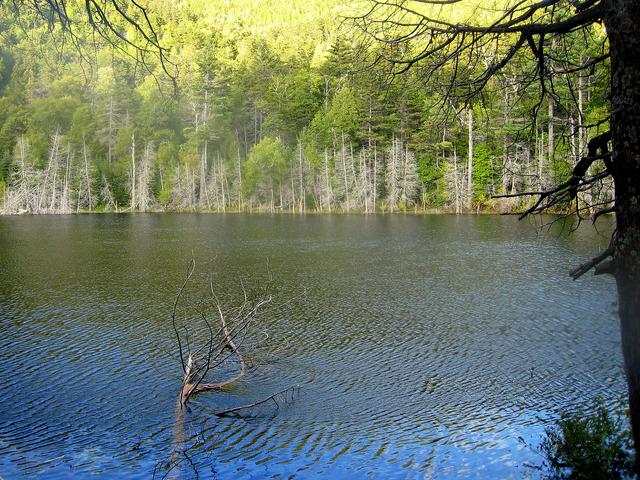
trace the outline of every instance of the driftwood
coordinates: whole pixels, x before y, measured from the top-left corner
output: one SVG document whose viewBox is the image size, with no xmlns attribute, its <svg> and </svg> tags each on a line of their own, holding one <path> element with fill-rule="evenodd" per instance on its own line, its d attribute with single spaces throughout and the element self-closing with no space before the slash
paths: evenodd
<svg viewBox="0 0 640 480">
<path fill-rule="evenodd" d="M 221 325 L 220 330 L 214 334 L 210 324 L 205 315 L 201 315 L 207 325 L 210 334 L 207 351 L 203 358 L 195 354 L 189 354 L 184 370 L 183 381 L 180 397 L 180 403 L 184 406 L 192 395 L 206 391 L 223 389 L 241 379 L 246 374 L 246 363 L 234 339 L 241 333 L 245 332 L 260 308 L 270 303 L 273 299 L 269 296 L 253 305 L 241 318 L 242 322 L 233 329 L 229 328 L 223 312 L 219 304 L 216 305 Z M 212 383 L 205 383 L 204 378 L 211 369 L 219 366 L 232 356 L 237 357 L 239 365 L 237 374 L 223 381 Z M 246 309 L 246 303 L 241 309 Z M 203 361 L 204 365 L 198 365 Z"/>
</svg>

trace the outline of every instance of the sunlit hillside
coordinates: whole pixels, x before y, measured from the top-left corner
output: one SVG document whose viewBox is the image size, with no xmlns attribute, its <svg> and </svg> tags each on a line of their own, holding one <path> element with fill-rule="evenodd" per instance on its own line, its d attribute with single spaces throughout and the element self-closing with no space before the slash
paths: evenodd
<svg viewBox="0 0 640 480">
<path fill-rule="evenodd" d="M 362 23 L 348 18 L 371 9 L 371 2 L 307 1 L 221 1 L 186 0 L 179 2 L 160 1 L 150 4 L 149 15 L 164 51 L 164 68 L 153 48 L 136 51 L 135 44 L 109 43 L 87 28 L 77 30 L 72 42 L 54 25 L 45 24 L 36 12 L 13 22 L 11 9 L 0 10 L 6 33 L 1 37 L 0 122 L 0 188 L 3 211 L 60 212 L 101 209 L 162 210 L 281 210 L 304 211 L 514 210 L 522 207 L 527 198 L 496 201 L 493 195 L 542 188 L 566 177 L 588 141 L 578 126 L 603 117 L 606 71 L 597 70 L 585 80 L 576 74 L 558 77 L 554 104 L 540 109 L 540 88 L 522 76 L 534 63 L 524 50 L 468 105 L 452 98 L 442 101 L 451 65 L 440 70 L 437 76 L 425 76 L 419 64 L 402 76 L 390 75 L 391 63 L 380 60 L 420 52 L 429 36 L 418 35 L 406 44 L 363 42 Z M 368 20 L 381 39 L 411 28 L 419 13 L 450 23 L 480 23 L 496 19 L 502 3 L 466 2 L 429 7 L 421 2 L 403 2 L 406 11 L 395 12 L 393 25 L 381 21 L 392 6 L 379 5 Z M 491 63 L 501 48 L 491 41 L 469 56 L 462 55 L 457 70 L 471 77 Z M 600 40 L 598 36 L 553 47 L 569 49 L 567 58 L 588 58 L 597 54 Z M 141 41 L 141 34 L 125 21 L 123 28 L 131 42 Z M 598 194 L 607 199 L 611 191 L 606 185 Z M 576 107 L 577 91 L 585 100 Z"/>
</svg>

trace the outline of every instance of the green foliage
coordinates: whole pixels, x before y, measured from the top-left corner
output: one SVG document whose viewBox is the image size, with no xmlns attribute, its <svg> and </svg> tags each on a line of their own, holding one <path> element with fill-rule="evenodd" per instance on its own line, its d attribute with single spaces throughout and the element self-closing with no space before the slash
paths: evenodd
<svg viewBox="0 0 640 480">
<path fill-rule="evenodd" d="M 110 171 L 105 175 L 107 180 L 112 187 L 114 199 L 119 205 L 128 205 L 130 198 L 130 193 L 127 188 L 130 173 L 130 169 L 128 164 L 124 162 L 117 162 L 112 167 Z"/>
<path fill-rule="evenodd" d="M 84 85 L 77 76 L 66 75 L 54 80 L 48 88 L 48 93 L 51 98 L 67 98 L 82 99 L 84 95 Z"/>
<path fill-rule="evenodd" d="M 571 413 L 564 413 L 554 426 L 546 429 L 546 436 L 541 445 L 541 449 L 547 460 L 552 471 L 551 479 L 584 480 L 623 479 L 631 476 L 633 467 L 631 441 L 631 434 L 623 417 L 611 413 L 598 401 L 592 413 L 581 410 Z"/>
<path fill-rule="evenodd" d="M 76 109 L 72 116 L 71 126 L 69 133 L 69 139 L 77 145 L 82 145 L 83 142 L 93 142 L 95 139 L 96 126 L 94 113 L 90 105 L 85 104 Z"/>
<path fill-rule="evenodd" d="M 496 156 L 495 151 L 489 143 L 480 143 L 475 147 L 474 156 L 474 160 L 473 183 L 476 194 L 476 199 L 481 202 L 489 201 L 491 196 L 494 192 L 495 185 L 499 182 L 500 170 L 500 164 L 499 160 Z"/>
<path fill-rule="evenodd" d="M 329 106 L 324 106 L 320 108 L 312 119 L 310 125 L 310 134 L 314 140 L 319 146 L 324 147 L 335 146 L 343 134 L 351 140 L 355 138 L 361 120 L 359 109 L 358 100 L 353 90 L 349 84 L 344 84 L 336 93 Z"/>
<path fill-rule="evenodd" d="M 245 164 L 245 170 L 244 174 L 245 180 L 244 186 L 245 190 L 244 194 L 249 197 L 258 190 L 257 186 L 262 186 L 261 190 L 265 192 L 268 191 L 272 192 L 275 188 L 279 187 L 288 171 L 287 152 L 285 147 L 280 139 L 275 139 L 266 137 L 250 151 L 248 160 Z"/>
<path fill-rule="evenodd" d="M 342 87 L 336 94 L 327 113 L 327 123 L 336 131 L 345 133 L 351 137 L 353 137 L 357 129 L 359 116 L 357 99 L 351 87 L 347 84 Z"/>
<path fill-rule="evenodd" d="M 44 165 L 48 157 L 48 152 L 51 138 L 55 133 L 66 134 L 70 129 L 75 110 L 81 106 L 81 102 L 78 98 L 66 97 L 61 98 L 47 98 L 34 100 L 31 105 L 31 115 L 27 135 L 30 141 L 32 148 L 32 152 L 37 164 Z"/>
<path fill-rule="evenodd" d="M 0 98 L 0 117 L 2 120 L 2 125 L 0 128 L 0 155 L 9 155 L 12 151 L 17 137 L 26 133 L 30 120 L 30 113 L 28 109 L 21 105 L 13 103 L 10 98 Z"/>
<path fill-rule="evenodd" d="M 424 203 L 435 207 L 439 207 L 443 206 L 445 199 L 442 185 L 442 181 L 444 174 L 444 162 L 438 162 L 436 151 L 432 151 L 428 154 L 418 158 L 418 173 L 420 181 L 423 187 L 423 195 L 422 199 Z"/>
<path fill-rule="evenodd" d="M 3 152 L 5 153 L 0 153 L 0 181 L 4 182 L 3 192 L 6 188 L 6 179 L 10 179 L 11 169 L 11 157 L 8 152 Z"/>
<path fill-rule="evenodd" d="M 178 70 L 179 95 L 174 98 L 159 65 L 149 55 L 144 65 L 133 63 L 93 36 L 90 28 L 76 30 L 79 44 L 88 46 L 84 55 L 34 16 L 15 22 L 9 9 L 0 9 L 0 24 L 7 30 L 0 42 L 0 179 L 8 179 L 8 172 L 16 167 L 14 146 L 22 136 L 29 145 L 29 165 L 43 171 L 47 164 L 52 135 L 58 132 L 62 146 L 72 148 L 73 168 L 79 170 L 84 146 L 96 186 L 105 178 L 117 204 L 126 206 L 132 187 L 132 153 L 139 165 L 146 145 L 152 145 L 154 159 L 147 186 L 161 205 L 191 208 L 207 194 L 207 203 L 235 201 L 239 209 L 244 197 L 270 203 L 272 190 L 292 205 L 304 197 L 307 203 L 334 209 L 366 208 L 385 203 L 390 146 L 400 143 L 417 160 L 406 177 L 419 179 L 408 196 L 421 199 L 425 208 L 451 206 L 453 185 L 446 175 L 454 150 L 458 157 L 456 173 L 460 191 L 464 190 L 468 132 L 462 105 L 443 104 L 441 94 L 447 70 L 426 79 L 418 68 L 396 77 L 380 66 L 371 69 L 372 60 L 391 46 L 367 47 L 356 45 L 350 32 L 338 29 L 339 0 L 290 1 L 284 9 L 276 0 L 249 0 L 239 3 L 222 0 L 182 0 L 178 2 L 150 2 L 149 13 Z M 476 120 L 472 205 L 492 206 L 491 194 L 513 188 L 519 192 L 566 179 L 575 161 L 571 148 L 571 122 L 576 122 L 574 99 L 579 77 L 567 74 L 557 81 L 557 106 L 554 116 L 556 154 L 551 160 L 542 140 L 550 121 L 544 108 L 534 111 L 542 93 L 536 84 L 519 84 L 519 71 L 530 59 L 519 57 L 491 81 L 482 97 L 472 101 Z M 607 115 L 607 84 L 603 73 L 595 70 L 585 83 L 584 123 L 595 123 Z M 568 43 L 569 56 L 575 63 L 598 53 L 596 34 L 586 42 L 577 38 Z M 460 75 L 473 75 L 473 66 L 461 66 Z M 540 182 L 536 161 L 544 156 Z M 528 124 L 535 125 L 536 132 L 522 133 Z"/>
<path fill-rule="evenodd" d="M 555 161 L 553 165 L 554 176 L 556 180 L 556 183 L 560 183 L 566 181 L 571 175 L 572 170 L 573 166 L 564 158 L 560 158 Z"/>
<path fill-rule="evenodd" d="M 178 112 L 176 103 L 173 99 L 162 95 L 156 90 L 152 90 L 147 97 L 142 100 L 139 110 L 135 118 L 135 122 L 138 132 L 143 139 L 159 144 L 164 141 L 174 142 L 179 144 L 183 141 L 182 134 L 182 124 Z"/>
</svg>

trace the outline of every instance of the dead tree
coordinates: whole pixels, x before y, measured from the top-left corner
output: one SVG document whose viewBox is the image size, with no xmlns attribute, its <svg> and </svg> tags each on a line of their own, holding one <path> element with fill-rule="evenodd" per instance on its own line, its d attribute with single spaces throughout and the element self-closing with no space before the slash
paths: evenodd
<svg viewBox="0 0 640 480">
<path fill-rule="evenodd" d="M 561 201 L 574 201 L 579 215 L 578 193 L 608 178 L 612 178 L 615 188 L 615 199 L 602 201 L 593 220 L 605 213 L 615 213 L 616 227 L 609 248 L 571 273 L 575 279 L 590 270 L 614 275 L 617 283 L 623 352 L 628 383 L 631 422 L 636 453 L 640 448 L 640 103 L 640 36 L 636 33 L 640 20 L 640 3 L 636 0 L 518 0 L 506 3 L 503 10 L 490 15 L 481 15 L 486 12 L 469 11 L 464 19 L 458 7 L 465 5 L 464 0 L 370 0 L 368 10 L 351 18 L 358 27 L 365 47 L 375 43 L 380 53 L 378 60 L 390 64 L 397 74 L 418 66 L 427 79 L 447 66 L 451 77 L 444 96 L 455 95 L 462 91 L 467 103 L 487 86 L 493 77 L 520 56 L 531 58 L 533 68 L 521 74 L 525 85 L 537 82 L 541 89 L 537 109 L 552 105 L 557 93 L 553 83 L 570 74 L 588 74 L 604 64 L 610 65 L 610 116 L 601 119 L 597 126 L 609 125 L 609 130 L 588 142 L 588 154 L 577 163 L 569 180 L 551 189 L 527 193 L 538 198 L 523 214 L 539 213 Z M 600 48 L 599 52 L 577 62 L 557 51 L 558 42 L 573 38 L 588 38 Z M 636 454 L 636 469 L 640 472 L 640 455 Z M 596 24 L 605 25 L 604 36 Z"/>
<path fill-rule="evenodd" d="M 182 382 L 176 403 L 175 420 L 173 431 L 173 450 L 169 460 L 158 463 L 152 476 L 156 479 L 161 469 L 166 472 L 161 478 L 170 478 L 184 463 L 198 476 L 197 468 L 190 455 L 190 451 L 204 442 L 204 435 L 187 435 L 188 402 L 194 395 L 209 391 L 218 391 L 229 387 L 244 377 L 248 367 L 240 349 L 241 341 L 246 338 L 252 325 L 256 321 L 259 314 L 267 313 L 267 308 L 281 308 L 289 302 L 279 305 L 273 305 L 273 296 L 270 292 L 271 274 L 265 288 L 257 295 L 248 292 L 241 281 L 242 299 L 234 307 L 224 308 L 215 293 L 212 280 L 209 284 L 209 299 L 196 305 L 190 303 L 186 308 L 195 313 L 201 322 L 204 340 L 198 342 L 197 331 L 193 322 L 189 322 L 190 331 L 186 325 L 179 324 L 178 308 L 181 303 L 187 303 L 185 296 L 186 289 L 195 271 L 195 260 L 192 259 L 185 279 L 178 291 L 172 309 L 171 320 L 182 371 Z M 214 412 L 214 417 L 243 416 L 243 412 L 251 412 L 264 405 L 273 404 L 277 410 L 280 404 L 278 400 L 286 402 L 292 401 L 300 387 L 291 386 L 249 404 L 237 406 Z M 229 363 L 233 363 L 236 372 L 216 382 L 209 381 L 207 377 L 214 372 L 227 371 Z M 220 323 L 216 328 L 213 323 Z"/>
<path fill-rule="evenodd" d="M 145 146 L 144 152 L 141 158 L 139 172 L 136 179 L 134 179 L 138 185 L 136 189 L 136 202 L 138 211 L 145 212 L 152 206 L 153 200 L 152 182 L 153 178 L 156 153 L 154 146 L 152 142 L 147 142 Z"/>
<path fill-rule="evenodd" d="M 244 377 L 248 368 L 240 348 L 240 340 L 246 338 L 252 325 L 260 314 L 267 312 L 266 307 L 281 308 L 272 304 L 273 300 L 269 282 L 258 296 L 250 295 L 241 282 L 242 300 L 236 305 L 230 308 L 223 308 L 214 290 L 213 281 L 209 283 L 209 299 L 199 305 L 192 305 L 191 309 L 195 311 L 203 327 L 205 340 L 199 342 L 194 338 L 189 338 L 189 331 L 178 323 L 178 307 L 183 298 L 187 286 L 193 275 L 196 262 L 192 259 L 184 282 L 178 292 L 173 306 L 171 320 L 183 374 L 178 403 L 179 409 L 183 409 L 188 403 L 192 396 L 203 392 L 221 390 L 230 386 Z M 220 412 L 221 417 L 262 404 L 279 396 L 282 397 L 294 387 L 289 387 L 253 404 L 237 407 Z M 214 382 L 208 380 L 209 374 L 233 361 L 236 372 L 224 379 Z M 214 328 L 214 322 L 219 322 L 218 326 Z"/>
<path fill-rule="evenodd" d="M 212 305 L 221 325 L 215 330 L 212 321 L 202 307 L 196 307 L 198 315 L 205 326 L 207 339 L 196 350 L 191 350 L 191 341 L 185 341 L 177 323 L 177 308 L 186 287 L 193 274 L 196 262 L 192 259 L 188 274 L 176 297 L 172 313 L 172 327 L 174 332 L 183 373 L 183 378 L 179 398 L 179 406 L 184 407 L 193 395 L 206 391 L 219 390 L 240 380 L 246 374 L 246 364 L 236 342 L 238 337 L 245 334 L 261 308 L 272 302 L 272 296 L 268 294 L 260 300 L 250 300 L 245 292 L 243 303 L 225 313 L 214 292 L 212 282 L 210 286 Z M 210 372 L 232 358 L 235 357 L 238 367 L 237 373 L 231 377 L 214 383 L 206 381 L 207 377 Z"/>
<path fill-rule="evenodd" d="M 36 213 L 40 213 L 38 206 L 43 179 L 44 172 L 34 167 L 29 159 L 29 153 L 30 147 L 28 141 L 21 135 L 17 141 L 15 149 L 15 157 L 17 161 L 11 175 L 9 185 L 5 193 L 5 198 L 0 213 L 5 214 Z"/>
</svg>

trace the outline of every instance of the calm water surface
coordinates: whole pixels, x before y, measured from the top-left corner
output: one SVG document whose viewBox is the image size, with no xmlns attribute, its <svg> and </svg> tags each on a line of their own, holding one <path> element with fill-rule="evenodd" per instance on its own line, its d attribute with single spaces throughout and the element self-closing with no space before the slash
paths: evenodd
<svg viewBox="0 0 640 480">
<path fill-rule="evenodd" d="M 542 462 L 535 450 L 547 422 L 561 409 L 588 403 L 595 396 L 614 403 L 625 393 L 613 280 L 588 275 L 577 283 L 568 279 L 567 270 L 607 245 L 607 235 L 587 228 L 566 236 L 557 225 L 546 233 L 508 216 L 276 216 L 139 214 L 0 218 L 0 478 L 134 478 L 164 477 L 171 461 L 180 464 L 167 475 L 173 478 L 218 478 L 437 478 L 537 478 L 538 473 L 527 465 Z M 193 252 L 198 266 L 179 317 L 198 336 L 193 305 L 206 295 L 210 275 L 224 304 L 238 298 L 240 278 L 250 290 L 264 286 L 268 259 L 278 300 L 287 304 L 260 317 L 242 345 L 252 366 L 242 381 L 226 392 L 209 392 L 196 397 L 182 419 L 177 419 L 176 400 L 182 376 L 170 323 L 171 306 Z M 244 418 L 215 418 L 213 411 L 254 401 L 291 385 L 301 386 L 293 402 L 265 407 Z M 211 376 L 225 375 L 224 365 Z M 187 454 L 175 454 L 176 444 Z"/>
</svg>

